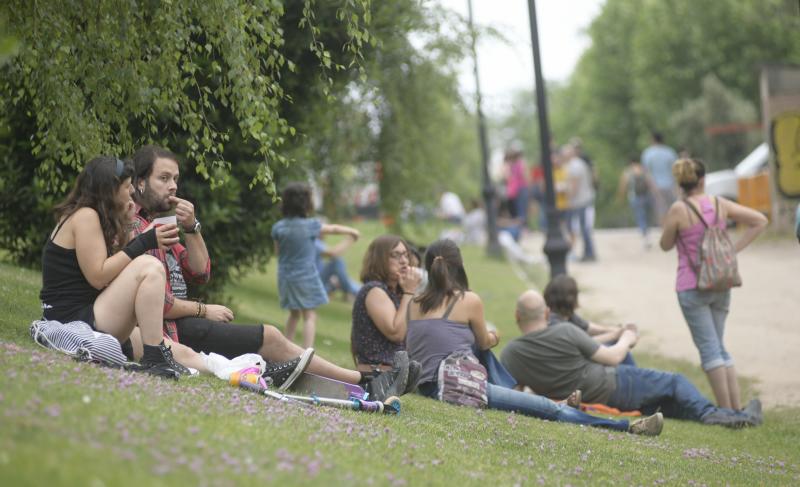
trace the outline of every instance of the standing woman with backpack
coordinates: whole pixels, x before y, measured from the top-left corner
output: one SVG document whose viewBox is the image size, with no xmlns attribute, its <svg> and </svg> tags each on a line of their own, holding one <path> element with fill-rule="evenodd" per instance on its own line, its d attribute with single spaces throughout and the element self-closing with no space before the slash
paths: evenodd
<svg viewBox="0 0 800 487">
<path fill-rule="evenodd" d="M 732 252 L 738 253 L 753 241 L 765 228 L 768 222 L 765 216 L 756 211 L 723 198 L 709 196 L 704 193 L 705 165 L 698 159 L 684 158 L 675 162 L 672 168 L 674 178 L 683 191 L 683 198 L 672 204 L 665 218 L 660 245 L 665 252 L 677 246 L 678 262 L 676 289 L 680 306 L 700 355 L 702 367 L 707 376 L 719 407 L 740 410 L 739 386 L 733 360 L 725 349 L 723 341 L 725 322 L 729 308 L 731 286 L 740 285 L 741 281 L 717 286 L 713 289 L 702 289 L 706 284 L 698 280 L 709 263 L 716 267 L 711 272 L 724 273 L 729 271 L 722 260 L 714 261 L 707 258 L 701 262 L 698 252 L 708 238 L 707 234 L 718 228 L 727 243 L 726 227 L 728 218 L 745 228 L 736 242 L 732 244 Z M 727 263 L 736 275 L 735 259 Z"/>
</svg>

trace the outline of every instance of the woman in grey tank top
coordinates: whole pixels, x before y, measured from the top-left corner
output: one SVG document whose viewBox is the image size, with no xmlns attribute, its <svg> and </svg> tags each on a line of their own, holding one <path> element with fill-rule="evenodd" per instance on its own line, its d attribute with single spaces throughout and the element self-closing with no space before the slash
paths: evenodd
<svg viewBox="0 0 800 487">
<path fill-rule="evenodd" d="M 418 361 L 422 364 L 419 392 L 429 397 L 435 397 L 437 392 L 436 376 L 440 362 L 455 350 L 470 350 L 474 343 L 481 350 L 487 350 L 498 345 L 499 337 L 496 331 L 487 329 L 481 298 L 470 290 L 459 247 L 452 241 L 446 239 L 434 242 L 427 250 L 424 260 L 429 279 L 427 288 L 420 296 L 413 298 L 409 306 L 406 344 L 410 359 Z M 490 409 L 512 411 L 542 419 L 588 425 L 622 431 L 640 432 L 641 428 L 632 428 L 627 420 L 614 420 L 596 417 L 538 395 L 523 392 L 489 383 L 487 387 L 488 405 Z"/>
</svg>

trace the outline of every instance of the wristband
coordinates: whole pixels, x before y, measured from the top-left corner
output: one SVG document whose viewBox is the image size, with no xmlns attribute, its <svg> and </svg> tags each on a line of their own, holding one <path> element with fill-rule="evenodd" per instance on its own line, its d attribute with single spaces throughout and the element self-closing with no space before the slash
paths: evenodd
<svg viewBox="0 0 800 487">
<path fill-rule="evenodd" d="M 155 231 L 155 227 L 138 235 L 127 244 L 123 250 L 132 260 L 150 250 L 158 248 L 158 243 Z"/>
</svg>

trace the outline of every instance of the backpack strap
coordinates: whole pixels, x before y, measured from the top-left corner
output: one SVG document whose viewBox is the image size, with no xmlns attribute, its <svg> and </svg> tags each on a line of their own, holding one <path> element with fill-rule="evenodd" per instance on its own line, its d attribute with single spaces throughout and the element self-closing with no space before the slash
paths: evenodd
<svg viewBox="0 0 800 487">
<path fill-rule="evenodd" d="M 463 297 L 464 293 L 462 292 L 461 294 L 455 295 L 452 301 L 448 306 L 444 314 L 441 319 L 446 320 L 454 307 L 454 306 L 458 300 L 462 297 Z"/>
<path fill-rule="evenodd" d="M 683 201 L 695 214 L 703 224 L 706 229 L 710 227 L 709 226 L 702 216 L 700 212 L 689 202 L 688 198 L 684 198 Z M 716 210 L 715 212 L 715 221 L 716 219 Z"/>
</svg>

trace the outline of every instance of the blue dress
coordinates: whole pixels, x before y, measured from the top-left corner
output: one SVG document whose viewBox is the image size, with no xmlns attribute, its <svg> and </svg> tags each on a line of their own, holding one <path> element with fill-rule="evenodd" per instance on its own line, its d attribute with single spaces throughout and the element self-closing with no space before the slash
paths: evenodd
<svg viewBox="0 0 800 487">
<path fill-rule="evenodd" d="M 278 283 L 281 308 L 293 310 L 314 309 L 328 302 L 328 297 L 317 270 L 315 240 L 320 236 L 321 224 L 318 220 L 309 218 L 283 218 L 273 225 L 271 233 L 273 240 L 279 245 L 278 268 Z"/>
</svg>

